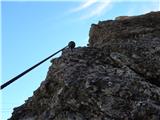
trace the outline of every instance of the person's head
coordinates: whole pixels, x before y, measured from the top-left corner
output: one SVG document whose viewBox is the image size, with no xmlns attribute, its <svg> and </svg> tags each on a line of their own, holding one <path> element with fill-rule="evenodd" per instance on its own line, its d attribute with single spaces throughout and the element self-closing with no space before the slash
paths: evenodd
<svg viewBox="0 0 160 120">
<path fill-rule="evenodd" d="M 68 47 L 72 49 L 75 47 L 75 42 L 74 41 L 70 41 L 68 44 Z"/>
</svg>

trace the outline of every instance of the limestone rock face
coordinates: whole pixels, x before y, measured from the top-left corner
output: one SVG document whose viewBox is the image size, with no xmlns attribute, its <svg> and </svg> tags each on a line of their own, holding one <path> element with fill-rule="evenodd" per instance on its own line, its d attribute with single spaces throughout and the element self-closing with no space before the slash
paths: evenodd
<svg viewBox="0 0 160 120">
<path fill-rule="evenodd" d="M 160 120 L 160 12 L 154 12 L 140 16 L 134 16 L 129 19 L 110 21 L 106 21 L 100 22 L 96 25 L 92 25 L 90 32 L 89 47 L 79 47 L 72 50 L 65 49 L 60 57 L 52 60 L 52 64 L 49 69 L 46 80 L 42 82 L 39 88 L 35 91 L 33 96 L 29 98 L 22 106 L 15 108 L 11 118 L 8 120 Z"/>
<path fill-rule="evenodd" d="M 99 22 L 98 25 L 92 25 L 90 32 L 89 46 L 92 47 L 96 47 L 104 49 L 107 51 L 110 51 L 110 56 L 112 53 L 121 59 L 124 63 L 125 64 L 140 75 L 144 77 L 149 81 L 156 84 L 156 85 L 160 86 L 160 12 L 152 12 L 145 15 L 129 17 L 128 19 L 111 21 L 107 21 Z"/>
</svg>

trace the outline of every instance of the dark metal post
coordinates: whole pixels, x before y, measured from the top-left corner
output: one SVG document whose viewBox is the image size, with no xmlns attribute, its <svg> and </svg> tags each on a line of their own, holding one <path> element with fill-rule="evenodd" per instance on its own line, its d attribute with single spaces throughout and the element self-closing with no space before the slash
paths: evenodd
<svg viewBox="0 0 160 120">
<path fill-rule="evenodd" d="M 0 89 L 2 89 L 6 87 L 10 84 L 18 79 L 24 75 L 38 66 L 52 57 L 58 53 L 63 50 L 67 47 L 68 47 L 68 45 L 65 47 L 53 54 L 41 61 L 28 69 L 18 75 L 5 83 L 0 86 Z"/>
</svg>

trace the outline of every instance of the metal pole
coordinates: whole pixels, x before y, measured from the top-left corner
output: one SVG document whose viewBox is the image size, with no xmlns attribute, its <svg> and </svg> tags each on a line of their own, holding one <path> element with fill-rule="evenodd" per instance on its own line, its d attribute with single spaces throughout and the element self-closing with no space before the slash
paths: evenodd
<svg viewBox="0 0 160 120">
<path fill-rule="evenodd" d="M 53 54 L 41 61 L 36 64 L 23 72 L 18 75 L 5 83 L 0 86 L 0 88 L 1 90 L 6 87 L 10 84 L 18 79 L 24 75 L 38 66 L 52 57 L 58 53 L 63 50 L 67 47 L 68 47 L 68 45 L 65 47 Z"/>
</svg>

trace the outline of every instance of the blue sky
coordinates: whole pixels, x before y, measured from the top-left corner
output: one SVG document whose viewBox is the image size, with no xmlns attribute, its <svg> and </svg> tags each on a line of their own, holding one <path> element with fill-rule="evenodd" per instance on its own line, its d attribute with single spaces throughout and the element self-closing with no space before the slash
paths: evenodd
<svg viewBox="0 0 160 120">
<path fill-rule="evenodd" d="M 43 0 L 16 0 L 18 1 L 10 0 L 6 0 L 1 2 L 1 30 L 0 34 L 1 38 L 1 65 L 1 69 L 0 73 L 1 79 L 1 84 L 7 81 L 33 65 L 39 61 L 50 55 L 63 47 L 68 44 L 69 41 L 74 40 L 78 46 L 86 46 L 88 42 L 88 35 L 90 27 L 92 23 L 98 23 L 98 21 L 113 19 L 117 16 L 128 15 L 137 15 L 146 13 L 152 11 L 156 11 L 160 10 L 160 5 L 159 0 L 141 0 L 141 2 L 138 0 L 69 0 L 49 0 L 46 2 Z M 51 65 L 50 60 L 48 61 L 21 78 L 1 91 L 0 92 L 1 97 L 0 102 L 0 120 L 5 120 L 10 117 L 14 107 L 16 107 L 24 103 L 27 98 L 33 95 L 33 91 L 34 91 L 39 87 L 41 82 L 45 79 L 48 69 L 48 67 Z"/>
</svg>

